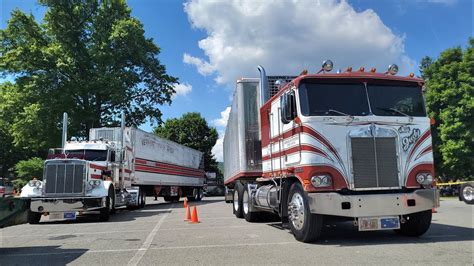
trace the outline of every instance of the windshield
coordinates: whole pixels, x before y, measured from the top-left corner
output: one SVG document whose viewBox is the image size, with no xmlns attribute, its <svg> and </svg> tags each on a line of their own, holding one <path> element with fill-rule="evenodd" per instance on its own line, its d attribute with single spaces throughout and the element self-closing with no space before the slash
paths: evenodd
<svg viewBox="0 0 474 266">
<path fill-rule="evenodd" d="M 302 114 L 306 116 L 342 116 L 346 115 L 357 116 L 364 116 L 369 115 L 371 110 L 373 115 L 382 116 L 413 116 L 422 117 L 426 116 L 424 106 L 423 96 L 420 88 L 416 86 L 404 86 L 367 84 L 367 92 L 363 83 L 350 84 L 326 83 L 315 83 L 303 82 L 300 86 L 299 91 L 301 110 Z"/>
<path fill-rule="evenodd" d="M 326 115 L 343 116 L 344 114 L 359 116 L 364 116 L 369 114 L 369 109 L 364 84 L 330 84 L 302 83 L 299 92 L 300 95 L 301 111 L 303 115 L 308 116 L 328 116 Z"/>
<path fill-rule="evenodd" d="M 67 158 L 75 158 L 87 160 L 92 161 L 106 161 L 107 157 L 107 151 L 105 150 L 66 150 L 65 152 L 67 156 Z"/>
<path fill-rule="evenodd" d="M 405 115 L 422 117 L 425 115 L 424 103 L 420 87 L 395 86 L 368 85 L 368 93 L 373 114 L 381 116 L 400 116 L 402 111 Z"/>
</svg>

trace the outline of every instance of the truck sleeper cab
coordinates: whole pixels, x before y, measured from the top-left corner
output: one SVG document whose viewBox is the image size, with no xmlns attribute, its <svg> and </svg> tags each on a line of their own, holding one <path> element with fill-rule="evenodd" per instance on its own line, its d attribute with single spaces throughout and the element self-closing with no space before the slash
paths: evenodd
<svg viewBox="0 0 474 266">
<path fill-rule="evenodd" d="M 256 221 L 266 210 L 278 214 L 289 226 L 296 239 L 305 242 L 314 241 L 319 237 L 324 215 L 352 218 L 360 231 L 393 229 L 404 235 L 421 235 L 427 231 L 431 222 L 431 209 L 439 205 L 439 198 L 433 183 L 434 172 L 430 130 L 430 119 L 426 117 L 422 93 L 423 80 L 378 73 L 350 72 L 335 74 L 300 75 L 288 83 L 269 99 L 264 98 L 268 89 L 267 78 L 262 67 L 260 81 L 241 80 L 242 84 L 253 82 L 253 87 L 237 84 L 237 90 L 257 90 L 260 95 L 258 125 L 260 130 L 261 156 L 261 170 L 252 172 L 236 171 L 225 161 L 233 158 L 226 149 L 240 136 L 231 133 L 224 138 L 224 156 L 225 170 L 234 170 L 234 174 L 225 173 L 225 181 L 229 191 L 226 200 L 233 200 L 233 212 L 238 217 L 244 217 L 249 221 Z M 250 113 L 245 104 L 233 105 L 228 127 L 240 127 L 231 115 L 240 112 L 239 107 Z M 256 98 L 238 99 L 243 93 L 235 92 L 234 102 L 258 102 Z M 233 146 L 245 146 L 248 141 L 244 139 Z M 248 159 L 253 156 L 247 152 L 243 157 Z"/>
</svg>

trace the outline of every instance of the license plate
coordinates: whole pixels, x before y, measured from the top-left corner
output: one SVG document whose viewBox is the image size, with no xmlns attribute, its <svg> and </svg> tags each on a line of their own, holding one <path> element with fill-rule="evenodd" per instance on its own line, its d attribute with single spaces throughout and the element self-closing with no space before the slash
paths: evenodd
<svg viewBox="0 0 474 266">
<path fill-rule="evenodd" d="M 76 218 L 76 213 L 74 212 L 53 212 L 49 214 L 49 220 L 75 220 Z"/>
<path fill-rule="evenodd" d="M 363 217 L 358 219 L 359 231 L 385 230 L 398 229 L 400 228 L 399 218 L 397 217 Z"/>
</svg>

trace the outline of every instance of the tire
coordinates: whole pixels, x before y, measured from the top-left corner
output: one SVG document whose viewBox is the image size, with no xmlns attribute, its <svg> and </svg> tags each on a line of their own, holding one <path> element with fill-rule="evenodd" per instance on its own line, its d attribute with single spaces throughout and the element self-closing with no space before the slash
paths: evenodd
<svg viewBox="0 0 474 266">
<path fill-rule="evenodd" d="M 407 222 L 400 224 L 400 229 L 395 230 L 398 234 L 406 236 L 415 237 L 423 235 L 429 228 L 431 224 L 432 216 L 432 210 L 425 211 L 409 214 L 404 217 Z"/>
<path fill-rule="evenodd" d="M 28 211 L 27 218 L 28 223 L 31 224 L 39 224 L 42 214 L 37 212 Z"/>
<path fill-rule="evenodd" d="M 474 184 L 472 183 L 466 183 L 461 185 L 459 193 L 460 198 L 467 204 L 471 204 L 470 205 L 474 204 Z"/>
<path fill-rule="evenodd" d="M 242 207 L 243 215 L 246 221 L 249 222 L 255 222 L 259 221 L 260 212 L 250 212 L 251 204 L 252 204 L 250 196 L 248 189 L 243 188 L 242 205 Z"/>
<path fill-rule="evenodd" d="M 106 207 L 101 209 L 100 212 L 99 216 L 99 220 L 104 222 L 109 220 L 111 213 L 114 212 L 115 207 L 114 209 L 115 200 L 113 187 L 110 187 L 108 193 L 108 195 L 106 199 Z"/>
<path fill-rule="evenodd" d="M 244 218 L 242 205 L 243 189 L 243 185 L 240 183 L 236 183 L 234 190 L 233 199 L 233 211 L 234 215 L 238 218 Z"/>
<path fill-rule="evenodd" d="M 110 214 L 114 214 L 116 213 L 115 202 L 115 191 L 113 187 L 109 187 L 109 195 L 111 195 L 111 205 Z"/>
<path fill-rule="evenodd" d="M 289 225 L 291 230 L 294 235 L 295 239 L 302 242 L 313 242 L 317 240 L 321 235 L 321 231 L 323 222 L 323 216 L 318 214 L 311 214 L 308 201 L 304 191 L 300 183 L 296 181 L 291 187 L 289 192 L 288 201 L 288 205 Z"/>
<path fill-rule="evenodd" d="M 141 193 L 141 204 L 140 208 L 144 208 L 146 205 L 146 195 L 145 193 Z"/>
</svg>

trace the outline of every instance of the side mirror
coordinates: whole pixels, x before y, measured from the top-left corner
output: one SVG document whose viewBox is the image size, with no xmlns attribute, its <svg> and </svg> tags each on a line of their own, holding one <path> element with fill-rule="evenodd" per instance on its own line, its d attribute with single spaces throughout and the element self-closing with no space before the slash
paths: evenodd
<svg viewBox="0 0 474 266">
<path fill-rule="evenodd" d="M 288 93 L 283 94 L 280 98 L 281 108 L 281 119 L 282 123 L 287 124 L 295 119 L 297 115 L 296 108 L 296 99 L 293 91 Z"/>
</svg>

